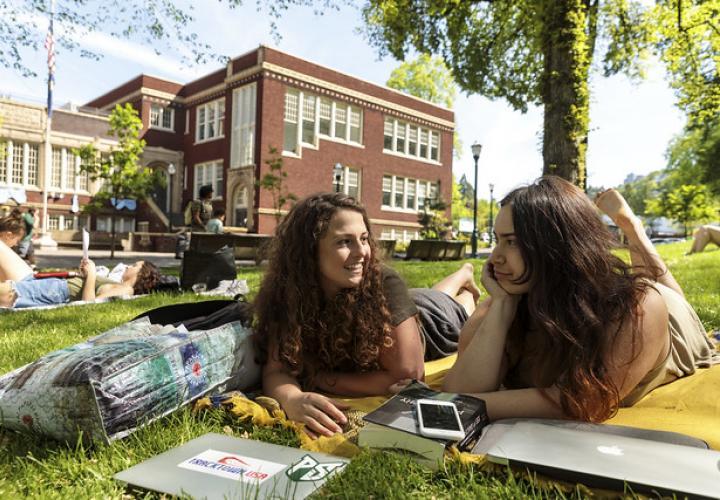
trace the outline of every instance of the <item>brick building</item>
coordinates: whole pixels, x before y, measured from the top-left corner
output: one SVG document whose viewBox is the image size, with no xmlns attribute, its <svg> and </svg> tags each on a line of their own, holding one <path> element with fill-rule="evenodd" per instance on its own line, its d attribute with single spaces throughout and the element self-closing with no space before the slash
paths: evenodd
<svg viewBox="0 0 720 500">
<path fill-rule="evenodd" d="M 268 161 L 281 157 L 287 190 L 299 197 L 320 191 L 340 190 L 358 197 L 367 208 L 375 233 L 382 237 L 403 240 L 415 238 L 420 228 L 417 215 L 427 199 L 438 196 L 451 200 L 454 112 L 417 98 L 335 71 L 264 46 L 252 51 L 229 61 L 225 67 L 184 85 L 143 74 L 90 101 L 79 110 L 54 112 L 52 141 L 60 147 L 57 166 L 53 167 L 50 192 L 64 197 L 50 200 L 51 229 L 77 227 L 79 218 L 70 211 L 69 197 L 77 194 L 82 206 L 96 188 L 73 172 L 69 147 L 98 140 L 101 149 L 112 144 L 106 136 L 108 112 L 117 104 L 130 103 L 139 111 L 143 124 L 142 136 L 147 144 L 141 162 L 162 171 L 169 182 L 121 223 L 121 230 L 167 231 L 171 216 L 175 225 L 181 223 L 183 208 L 203 184 L 214 184 L 216 206 L 225 206 L 228 226 L 245 227 L 249 232 L 272 233 L 276 222 L 272 193 L 255 185 L 269 170 Z M 12 151 L 16 151 L 15 140 L 30 144 L 28 182 L 24 186 L 34 204 L 42 201 L 44 107 L 13 104 L 14 110 L 0 108 L 0 115 L 12 116 L 0 129 L 0 139 L 12 139 Z M 0 189 L 13 185 L 19 178 L 12 168 L 3 170 L 0 159 Z M 18 130 L 18 121 L 32 121 L 32 131 Z M 94 230 L 106 228 L 101 216 L 91 224 Z M 15 166 L 16 154 L 6 161 Z"/>
<path fill-rule="evenodd" d="M 427 198 L 441 194 L 444 200 L 451 200 L 451 172 L 454 117 L 452 110 L 338 72 L 261 45 L 252 51 L 229 61 L 226 67 L 186 84 L 141 75 L 86 104 L 108 112 L 116 104 L 129 102 L 139 110 L 145 127 L 143 136 L 147 143 L 143 162 L 165 171 L 172 162 L 177 173 L 171 176 L 168 193 L 156 192 L 155 203 L 165 213 L 178 214 L 203 184 L 214 184 L 216 203 L 227 210 L 227 225 L 245 227 L 251 232 L 271 233 L 275 225 L 275 210 L 270 192 L 256 187 L 256 181 L 270 171 L 266 162 L 274 157 L 282 157 L 288 191 L 300 197 L 314 192 L 335 190 L 335 164 L 342 165 L 338 188 L 359 198 L 367 208 L 376 232 L 386 238 L 408 239 L 417 235 L 417 213 Z M 165 222 L 151 209 L 138 217 L 148 216 L 152 230 L 162 230 Z"/>
<path fill-rule="evenodd" d="M 73 230 L 83 227 L 91 227 L 89 216 L 82 214 L 80 208 L 87 203 L 99 187 L 86 176 L 79 173 L 79 159 L 72 154 L 72 149 L 93 142 L 102 151 L 107 151 L 118 142 L 108 135 L 108 114 L 96 109 L 69 107 L 65 109 L 56 109 L 53 114 L 51 137 L 52 158 L 48 180 L 48 226 L 51 231 Z M 43 191 L 45 175 L 45 136 L 47 113 L 46 106 L 19 102 L 2 98 L 0 102 L 0 215 L 19 205 L 36 208 L 39 216 L 43 205 Z M 133 231 L 136 217 L 134 212 L 128 212 L 118 219 L 118 231 Z M 92 228 L 99 231 L 109 230 L 109 215 L 99 215 L 94 218 Z M 37 230 L 42 227 L 38 217 Z"/>
</svg>

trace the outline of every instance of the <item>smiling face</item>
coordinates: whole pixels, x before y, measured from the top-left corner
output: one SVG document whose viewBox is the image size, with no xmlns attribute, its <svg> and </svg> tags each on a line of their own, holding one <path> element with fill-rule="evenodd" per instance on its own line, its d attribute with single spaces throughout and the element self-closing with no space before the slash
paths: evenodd
<svg viewBox="0 0 720 500">
<path fill-rule="evenodd" d="M 318 242 L 318 251 L 317 256 L 320 275 L 320 284 L 326 296 L 331 297 L 335 295 L 342 289 L 358 287 L 362 281 L 365 270 L 371 258 L 371 250 L 369 242 L 369 233 L 364 221 L 362 214 L 353 210 L 340 209 L 332 217 L 325 233 Z"/>
<path fill-rule="evenodd" d="M 514 283 L 524 274 L 526 266 L 521 253 L 514 230 L 511 204 L 502 206 L 496 218 L 494 230 L 497 243 L 491 254 L 490 261 L 493 266 L 494 277 L 503 289 L 510 294 L 519 295 L 527 293 L 530 288 L 529 282 L 521 283 Z"/>
</svg>

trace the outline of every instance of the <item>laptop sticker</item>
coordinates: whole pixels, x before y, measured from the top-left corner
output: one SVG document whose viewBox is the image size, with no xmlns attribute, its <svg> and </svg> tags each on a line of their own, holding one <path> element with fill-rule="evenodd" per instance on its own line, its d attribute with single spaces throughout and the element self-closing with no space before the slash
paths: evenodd
<svg viewBox="0 0 720 500">
<path fill-rule="evenodd" d="M 293 481 L 299 482 L 306 481 L 316 481 L 323 480 L 335 471 L 339 471 L 346 466 L 346 462 L 319 462 L 310 455 L 305 455 L 296 463 L 291 465 L 286 471 L 286 475 Z"/>
<path fill-rule="evenodd" d="M 180 463 L 178 467 L 229 479 L 245 482 L 261 483 L 285 468 L 287 465 L 216 450 L 209 449 Z"/>
</svg>

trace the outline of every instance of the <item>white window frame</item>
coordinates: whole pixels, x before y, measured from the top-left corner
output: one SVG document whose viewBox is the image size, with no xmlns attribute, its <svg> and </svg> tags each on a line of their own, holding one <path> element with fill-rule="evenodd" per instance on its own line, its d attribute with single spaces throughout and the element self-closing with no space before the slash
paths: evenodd
<svg viewBox="0 0 720 500">
<path fill-rule="evenodd" d="M 80 172 L 81 159 L 78 155 L 73 155 L 71 150 L 65 147 L 52 147 L 51 161 L 50 182 L 49 189 L 56 192 L 73 194 L 78 193 L 89 194 L 89 187 L 90 183 L 89 174 Z M 58 152 L 60 165 L 59 178 L 59 183 L 55 183 L 54 175 L 55 153 Z M 81 187 L 81 179 L 85 179 L 84 187 Z M 71 175 L 70 171 L 71 167 L 73 171 Z"/>
<path fill-rule="evenodd" d="M 383 153 L 396 156 L 399 156 L 437 165 L 441 165 L 440 161 L 441 153 L 441 134 L 436 130 L 418 126 L 389 116 L 385 116 L 383 124 Z M 416 142 L 416 151 L 414 155 L 410 153 L 409 145 L 410 133 L 411 130 L 416 131 L 415 144 Z M 392 145 L 391 149 L 385 148 L 385 137 L 390 137 L 385 133 L 388 128 L 392 128 Z M 431 148 L 434 137 L 437 141 L 437 159 L 432 159 Z M 426 155 L 422 157 L 420 153 L 422 143 L 426 146 Z M 402 151 L 398 151 L 398 139 L 404 140 Z M 427 139 L 427 143 L 421 142 L 424 134 Z M 402 138 L 400 133 L 402 130 Z"/>
<path fill-rule="evenodd" d="M 409 213 L 417 213 L 421 211 L 423 207 L 419 205 L 420 193 L 424 192 L 425 195 L 423 199 L 427 199 L 431 198 L 431 192 L 437 194 L 437 183 L 430 181 L 389 174 L 384 174 L 383 179 L 387 178 L 391 178 L 390 205 L 383 203 L 381 198 L 381 209 L 385 211 L 389 211 Z M 408 193 L 410 184 L 414 185 L 414 191 L 413 195 L 414 199 L 413 206 L 408 206 Z M 396 201 L 396 195 L 400 194 L 400 183 L 402 188 L 402 199 L 401 206 L 397 206 Z M 383 194 L 387 192 L 383 184 L 380 189 Z"/>
<path fill-rule="evenodd" d="M 203 143 L 224 138 L 225 102 L 225 98 L 223 97 L 197 106 L 196 111 L 196 120 L 195 143 Z M 204 136 L 200 138 L 202 130 Z M 207 118 L 212 114 L 212 119 Z M 199 118 L 202 113 L 203 119 Z M 213 135 L 210 134 L 212 127 Z"/>
<path fill-rule="evenodd" d="M 283 129 L 283 154 L 287 156 L 301 157 L 302 148 L 318 149 L 320 139 L 363 148 L 363 135 L 364 110 L 360 107 L 343 102 L 333 100 L 317 94 L 302 91 L 293 87 L 286 87 L 285 92 L 285 101 L 283 127 L 285 127 L 285 123 L 291 123 L 297 126 L 296 137 L 296 151 L 285 149 L 285 129 Z M 330 128 L 328 134 L 320 132 L 321 110 L 321 102 L 330 104 Z M 304 142 L 302 135 L 303 121 L 314 122 L 314 135 L 313 142 Z M 338 109 L 345 113 L 345 134 L 341 137 L 336 137 L 337 119 Z M 311 119 L 306 118 L 305 99 L 311 96 L 315 101 L 312 111 L 313 115 Z M 288 94 L 293 94 L 297 96 L 297 105 L 294 113 L 288 114 Z M 358 129 L 358 141 L 351 140 L 352 129 Z M 357 127 L 352 127 L 353 117 L 357 117 Z M 328 120 L 324 116 L 322 120 Z"/>
<path fill-rule="evenodd" d="M 158 130 L 174 132 L 174 128 L 175 110 L 169 106 L 165 106 L 155 103 L 151 103 L 150 108 L 149 128 Z M 170 126 L 166 127 L 163 125 L 165 116 L 169 114 L 170 118 Z M 157 118 L 158 124 L 153 124 L 153 118 L 154 114 Z"/>
<path fill-rule="evenodd" d="M 356 187 L 358 193 L 356 198 L 359 202 L 361 199 L 362 187 L 361 170 L 359 169 L 347 166 L 343 166 L 343 168 L 339 185 L 341 192 L 347 195 L 350 195 L 350 187 Z M 350 178 L 350 173 L 356 174 L 357 178 L 357 181 L 356 185 L 352 185 L 348 182 Z M 333 183 L 335 182 L 334 177 L 335 174 L 333 172 Z"/>
<path fill-rule="evenodd" d="M 230 168 L 237 168 L 249 165 L 254 165 L 255 157 L 256 115 L 256 99 L 257 85 L 254 81 L 253 83 L 237 88 L 233 90 L 232 104 L 232 116 L 231 149 Z"/>
<path fill-rule="evenodd" d="M 16 141 L 5 139 L 0 139 L 0 148 L 2 148 L 2 152 L 0 152 L 0 185 L 14 186 L 18 186 L 26 188 L 38 188 L 37 180 L 39 176 L 39 144 Z M 30 154 L 31 148 L 34 150 L 33 160 L 31 163 Z M 30 177 L 31 170 L 34 175 L 34 182 L 30 182 Z"/>
<path fill-rule="evenodd" d="M 223 168 L 223 159 L 209 161 L 195 164 L 193 170 L 193 197 L 197 196 L 200 187 L 207 184 L 212 185 L 215 196 L 211 199 L 216 200 L 222 200 L 223 198 L 222 193 L 224 189 L 223 179 L 224 181 Z M 207 172 L 211 168 L 213 172 L 212 175 L 208 179 Z M 199 173 L 202 172 L 202 179 L 199 179 Z"/>
</svg>

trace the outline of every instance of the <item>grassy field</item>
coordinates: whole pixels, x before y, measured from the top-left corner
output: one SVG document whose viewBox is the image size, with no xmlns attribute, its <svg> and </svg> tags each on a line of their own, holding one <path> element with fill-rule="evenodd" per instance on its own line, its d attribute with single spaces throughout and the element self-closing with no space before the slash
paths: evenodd
<svg viewBox="0 0 720 500">
<path fill-rule="evenodd" d="M 154 455 L 208 432 L 225 432 L 297 447 L 296 437 L 286 431 L 242 425 L 228 417 L 224 411 L 207 411 L 199 414 L 183 409 L 146 427 L 127 438 L 107 446 L 84 447 L 80 444 L 58 443 L 37 437 L 0 430 L 0 498 L 32 497 L 37 498 L 134 498 L 112 479 L 113 474 Z M 582 497 L 581 490 L 566 492 L 542 490 L 533 482 L 515 478 L 511 475 L 483 473 L 472 467 L 452 462 L 439 472 L 431 472 L 400 455 L 362 452 L 342 475 L 330 481 L 317 496 L 339 498 L 457 498 Z M 19 367 L 51 351 L 74 344 L 128 320 L 145 311 L 165 304 L 198 300 L 194 295 L 158 295 L 130 301 L 36 312 L 32 311 L 0 315 L 0 374 Z M 720 251 L 714 247 L 702 254 L 684 258 L 689 242 L 661 246 L 660 251 L 708 329 L 720 329 Z M 443 263 L 394 262 L 393 265 L 412 287 L 428 286 L 458 268 L 459 262 Z M 252 292 L 257 290 L 262 274 L 260 268 L 243 268 L 238 276 L 247 280 Z M 480 270 L 479 261 L 475 261 L 478 275 Z"/>
</svg>

